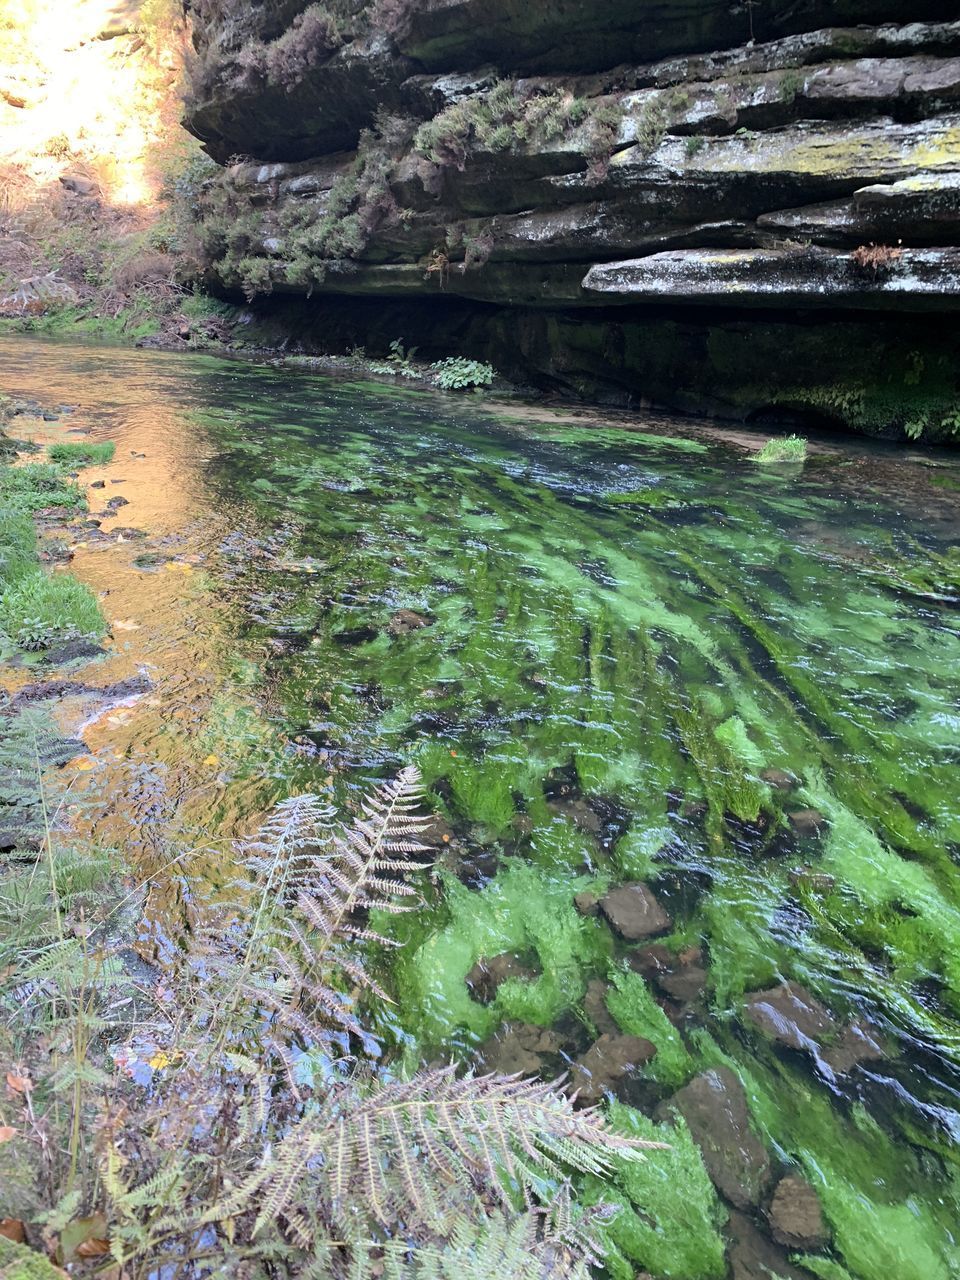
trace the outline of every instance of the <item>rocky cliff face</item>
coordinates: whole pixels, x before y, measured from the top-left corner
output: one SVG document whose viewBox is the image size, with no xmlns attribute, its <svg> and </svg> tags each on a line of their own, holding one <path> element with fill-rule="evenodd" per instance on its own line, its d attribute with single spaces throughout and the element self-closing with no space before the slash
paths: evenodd
<svg viewBox="0 0 960 1280">
<path fill-rule="evenodd" d="M 195 91 L 186 122 L 225 168 L 202 196 L 203 235 L 213 277 L 223 286 L 263 297 L 302 342 L 383 342 L 400 335 L 434 353 L 484 355 L 504 371 L 582 395 L 747 417 L 813 418 L 875 433 L 950 439 L 960 424 L 960 26 L 952 0 L 565 0 L 329 0 L 323 5 L 270 0 L 197 14 Z"/>
</svg>

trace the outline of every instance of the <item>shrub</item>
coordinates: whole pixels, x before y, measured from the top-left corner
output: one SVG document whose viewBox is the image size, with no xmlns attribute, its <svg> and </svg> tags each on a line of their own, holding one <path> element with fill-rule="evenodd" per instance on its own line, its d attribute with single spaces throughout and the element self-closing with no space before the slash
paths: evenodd
<svg viewBox="0 0 960 1280">
<path fill-rule="evenodd" d="M 495 371 L 489 364 L 462 357 L 450 357 L 432 364 L 435 384 L 443 390 L 453 390 L 474 387 L 489 387 L 495 376 Z"/>
<path fill-rule="evenodd" d="M 53 444 L 46 451 L 51 462 L 68 466 L 80 466 L 109 463 L 112 459 L 115 451 L 114 442 L 85 443 L 75 442 Z"/>
<path fill-rule="evenodd" d="M 0 586 L 8 587 L 21 578 L 36 565 L 36 536 L 32 521 L 26 513 L 12 509 L 0 509 Z"/>
<path fill-rule="evenodd" d="M 783 438 L 771 438 L 755 456 L 754 461 L 763 464 L 789 462 L 802 462 L 806 459 L 807 451 L 807 441 L 803 438 L 795 435 Z"/>
</svg>

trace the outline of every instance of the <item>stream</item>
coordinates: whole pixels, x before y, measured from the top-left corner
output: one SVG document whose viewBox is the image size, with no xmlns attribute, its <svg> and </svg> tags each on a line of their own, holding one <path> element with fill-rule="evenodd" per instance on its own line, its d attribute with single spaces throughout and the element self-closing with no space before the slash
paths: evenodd
<svg viewBox="0 0 960 1280">
<path fill-rule="evenodd" d="M 348 812 L 371 785 L 413 762 L 422 769 L 439 859 L 422 911 L 383 923 L 405 945 L 377 961 L 395 1003 L 370 1012 L 385 1059 L 398 1068 L 458 1059 L 497 1071 L 572 1073 L 588 1098 L 609 1095 L 616 1124 L 672 1145 L 609 1182 L 585 1179 L 583 1197 L 620 1203 L 608 1268 L 615 1279 L 734 1280 L 956 1280 L 960 1273 L 960 462 L 956 453 L 915 454 L 856 440 L 823 442 L 802 465 L 758 466 L 736 437 L 684 418 L 535 408 L 199 356 L 66 345 L 0 338 L 3 391 L 63 410 L 33 433 L 37 440 L 113 440 L 115 460 L 83 471 L 91 511 L 73 522 L 71 571 L 98 594 L 112 633 L 101 651 L 50 668 L 34 657 L 2 671 L 8 697 L 53 677 L 73 684 L 37 704 L 75 748 L 49 772 L 61 839 L 119 848 L 139 875 L 153 877 L 136 946 L 154 964 L 172 955 L 195 904 L 231 877 L 232 842 L 285 795 L 315 790 Z"/>
</svg>

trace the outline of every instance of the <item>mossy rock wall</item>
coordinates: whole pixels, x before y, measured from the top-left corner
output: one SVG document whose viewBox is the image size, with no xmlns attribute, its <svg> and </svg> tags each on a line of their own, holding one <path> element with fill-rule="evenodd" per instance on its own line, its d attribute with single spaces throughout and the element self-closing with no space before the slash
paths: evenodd
<svg viewBox="0 0 960 1280">
<path fill-rule="evenodd" d="M 197 24 L 200 65 L 185 121 L 224 169 L 197 193 L 202 249 L 212 287 L 270 306 L 312 344 L 346 334 L 374 352 L 396 337 L 428 346 L 438 356 L 485 353 L 505 374 L 608 402 L 651 403 L 732 417 L 812 418 L 870 434 L 937 441 L 959 439 L 955 334 L 960 306 L 960 25 L 953 5 L 882 0 L 729 5 L 712 0 L 616 0 L 600 9 L 578 3 L 519 4 L 512 0 L 323 0 L 322 4 L 241 5 L 228 25 Z M 281 300 L 288 295 L 311 302 L 304 310 Z"/>
</svg>

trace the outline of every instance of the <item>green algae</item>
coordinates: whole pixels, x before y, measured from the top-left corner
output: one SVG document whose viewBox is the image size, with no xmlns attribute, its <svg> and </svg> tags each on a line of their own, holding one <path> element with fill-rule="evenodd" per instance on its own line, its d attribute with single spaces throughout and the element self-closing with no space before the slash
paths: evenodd
<svg viewBox="0 0 960 1280">
<path fill-rule="evenodd" d="M 635 972 L 614 970 L 610 975 L 613 987 L 607 998 L 607 1006 L 611 1014 L 625 1033 L 645 1038 L 657 1047 L 657 1054 L 643 1070 L 653 1079 L 669 1087 L 679 1087 L 687 1081 L 695 1070 L 694 1061 L 687 1050 L 679 1033 L 655 1000 L 643 978 Z"/>
<path fill-rule="evenodd" d="M 656 1124 L 637 1110 L 616 1102 L 610 1106 L 610 1122 L 617 1131 L 640 1139 L 668 1144 L 667 1150 L 650 1152 L 645 1162 L 615 1162 L 611 1179 L 585 1178 L 582 1196 L 587 1204 L 612 1203 L 620 1209 L 603 1232 L 608 1251 L 604 1263 L 614 1280 L 632 1280 L 639 1267 L 667 1280 L 713 1280 L 726 1275 L 725 1247 L 720 1232 L 726 1216 L 703 1164 L 702 1157 L 681 1117 L 673 1123 Z"/>
</svg>

